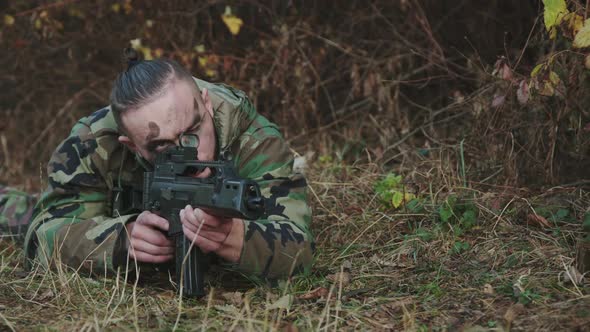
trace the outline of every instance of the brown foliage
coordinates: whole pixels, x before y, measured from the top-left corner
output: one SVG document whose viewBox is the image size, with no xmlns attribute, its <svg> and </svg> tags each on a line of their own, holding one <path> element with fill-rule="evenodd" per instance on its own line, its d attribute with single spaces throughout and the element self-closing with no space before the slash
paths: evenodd
<svg viewBox="0 0 590 332">
<path fill-rule="evenodd" d="M 435 156 L 438 148 L 458 145 L 465 138 L 465 163 L 470 166 L 468 178 L 478 181 L 490 177 L 501 183 L 538 183 L 567 180 L 588 163 L 588 132 L 570 125 L 575 117 L 582 126 L 587 122 L 583 81 L 585 74 L 565 70 L 583 60 L 579 57 L 564 57 L 561 64 L 565 71 L 562 76 L 567 92 L 566 99 L 537 99 L 524 107 L 516 102 L 517 78 L 526 77 L 549 45 L 540 24 L 535 19 L 541 9 L 540 3 L 505 1 L 472 2 L 400 0 L 343 1 L 337 4 L 327 1 L 237 1 L 231 10 L 245 22 L 239 34 L 232 36 L 220 18 L 227 2 L 101 0 L 90 2 L 61 0 L 56 2 L 32 1 L 13 1 L 3 4 L 2 12 L 14 18 L 14 24 L 4 24 L 0 33 L 0 43 L 5 51 L 0 54 L 0 121 L 2 142 L 0 180 L 31 189 L 39 189 L 39 169 L 44 169 L 50 154 L 76 120 L 107 104 L 111 82 L 123 66 L 120 60 L 122 49 L 138 37 L 150 56 L 174 58 L 189 68 L 196 76 L 233 85 L 247 92 L 261 113 L 283 126 L 290 144 L 299 152 L 316 151 L 316 156 L 331 155 L 344 160 L 370 159 L 388 167 L 409 165 L 413 161 Z M 492 75 L 496 58 L 504 55 L 506 69 L 499 75 Z"/>
</svg>

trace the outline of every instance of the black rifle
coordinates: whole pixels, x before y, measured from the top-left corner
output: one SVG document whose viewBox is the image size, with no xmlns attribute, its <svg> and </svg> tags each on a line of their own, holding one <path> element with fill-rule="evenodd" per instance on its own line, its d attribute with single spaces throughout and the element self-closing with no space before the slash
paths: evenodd
<svg viewBox="0 0 590 332">
<path fill-rule="evenodd" d="M 258 185 L 255 181 L 238 177 L 231 160 L 226 160 L 206 162 L 197 160 L 197 148 L 176 146 L 159 153 L 156 157 L 153 170 L 144 173 L 142 201 L 141 209 L 151 211 L 158 214 L 169 221 L 169 228 L 167 235 L 175 240 L 176 278 L 179 291 L 183 288 L 182 295 L 188 297 L 200 297 L 204 295 L 204 284 L 203 280 L 204 262 L 203 252 L 195 245 L 191 246 L 191 240 L 185 237 L 182 228 L 179 213 L 187 204 L 201 209 L 210 214 L 222 217 L 252 220 L 260 218 L 264 212 L 263 198 Z M 206 178 L 196 178 L 189 175 L 204 171 L 207 167 L 212 171 L 212 175 Z"/>
</svg>

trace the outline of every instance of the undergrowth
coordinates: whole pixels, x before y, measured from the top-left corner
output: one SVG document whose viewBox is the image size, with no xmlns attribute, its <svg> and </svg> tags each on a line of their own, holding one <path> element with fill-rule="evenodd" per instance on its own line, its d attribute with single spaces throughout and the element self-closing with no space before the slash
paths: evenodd
<svg viewBox="0 0 590 332">
<path fill-rule="evenodd" d="M 547 330 L 582 329 L 590 324 L 589 285 L 569 277 L 575 257 L 575 245 L 585 213 L 581 206 L 588 206 L 590 196 L 580 189 L 560 187 L 542 195 L 524 192 L 517 188 L 504 187 L 501 196 L 485 186 L 447 186 L 463 180 L 450 178 L 443 168 L 430 169 L 427 163 L 417 166 L 412 173 L 387 178 L 375 164 L 348 165 L 343 163 L 324 162 L 323 167 L 309 166 L 308 175 L 314 210 L 313 230 L 317 239 L 316 261 L 311 274 L 297 276 L 274 285 L 233 276 L 216 268 L 209 275 L 207 296 L 198 300 L 179 301 L 167 274 L 148 275 L 140 282 L 134 282 L 134 276 L 93 277 L 66 267 L 50 271 L 38 268 L 28 275 L 22 268 L 22 250 L 7 240 L 1 241 L 0 288 L 0 318 L 7 329 L 92 330 L 171 330 L 347 330 L 453 330 L 473 328 L 498 330 Z M 382 195 L 389 185 L 396 189 L 426 186 L 433 190 L 416 193 L 414 198 L 395 207 L 390 200 L 383 200 Z M 546 218 L 548 225 L 538 221 L 536 215 Z"/>
</svg>

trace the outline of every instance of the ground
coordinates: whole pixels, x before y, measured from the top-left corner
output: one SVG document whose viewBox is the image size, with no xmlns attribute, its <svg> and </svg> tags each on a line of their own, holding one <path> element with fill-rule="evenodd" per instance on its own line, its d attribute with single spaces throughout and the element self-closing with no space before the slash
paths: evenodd
<svg viewBox="0 0 590 332">
<path fill-rule="evenodd" d="M 518 188 L 477 185 L 462 187 L 462 179 L 449 177 L 442 167 L 425 172 L 418 166 L 403 178 L 387 177 L 374 164 L 350 165 L 322 158 L 307 169 L 314 215 L 313 229 L 317 239 L 316 261 L 310 274 L 297 276 L 274 284 L 235 278 L 215 269 L 209 274 L 208 293 L 203 299 L 180 300 L 165 276 L 157 284 L 150 281 L 133 282 L 131 276 L 92 277 L 65 267 L 50 272 L 37 268 L 30 273 L 23 271 L 20 245 L 7 240 L 0 241 L 0 325 L 11 330 L 266 330 L 440 330 L 445 331 L 590 330 L 590 304 L 588 279 L 571 281 L 580 277 L 574 266 L 581 219 L 589 202 L 589 195 L 578 187 L 556 187 L 541 194 Z M 387 193 L 413 189 L 416 199 L 395 208 L 388 199 Z"/>
</svg>

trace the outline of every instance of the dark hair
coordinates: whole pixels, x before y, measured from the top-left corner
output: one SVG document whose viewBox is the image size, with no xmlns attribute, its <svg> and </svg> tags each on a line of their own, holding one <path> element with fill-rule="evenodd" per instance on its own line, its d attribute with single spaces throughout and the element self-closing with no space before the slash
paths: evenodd
<svg viewBox="0 0 590 332">
<path fill-rule="evenodd" d="M 118 75 L 114 82 L 110 97 L 110 103 L 113 114 L 120 131 L 124 133 L 125 129 L 121 121 L 121 113 L 129 109 L 134 109 L 140 107 L 149 102 L 160 93 L 174 79 L 178 79 L 192 81 L 192 75 L 184 68 L 175 61 L 166 59 L 146 60 L 141 60 L 137 51 L 131 48 L 124 49 L 124 59 L 127 64 L 127 69 Z"/>
</svg>

